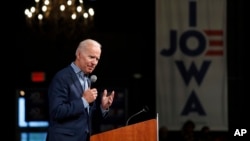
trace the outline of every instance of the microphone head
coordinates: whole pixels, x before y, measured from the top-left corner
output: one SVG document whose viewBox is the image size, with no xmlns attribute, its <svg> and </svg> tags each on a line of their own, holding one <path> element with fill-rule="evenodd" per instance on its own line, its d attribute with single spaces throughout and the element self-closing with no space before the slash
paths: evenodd
<svg viewBox="0 0 250 141">
<path fill-rule="evenodd" d="M 143 110 L 144 112 L 148 112 L 149 110 L 148 106 L 144 106 Z"/>
<path fill-rule="evenodd" d="M 97 81 L 97 76 L 95 75 L 91 75 L 90 79 L 91 83 L 93 83 Z"/>
</svg>

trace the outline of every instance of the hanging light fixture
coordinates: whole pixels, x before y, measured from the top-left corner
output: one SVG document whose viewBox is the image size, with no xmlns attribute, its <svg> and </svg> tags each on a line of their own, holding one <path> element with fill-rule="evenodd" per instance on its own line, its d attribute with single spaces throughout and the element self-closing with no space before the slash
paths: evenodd
<svg viewBox="0 0 250 141">
<path fill-rule="evenodd" d="M 50 36 L 62 36 L 60 35 L 68 36 L 72 36 L 70 35 L 75 34 L 78 32 L 82 32 L 86 31 L 92 27 L 93 26 L 94 14 L 94 9 L 90 7 L 88 7 L 86 3 L 85 4 L 83 0 L 35 0 L 35 3 L 29 8 L 25 9 L 24 14 L 25 12 L 26 17 L 27 25 L 32 29 L 39 32 L 39 33 L 44 34 Z"/>
</svg>

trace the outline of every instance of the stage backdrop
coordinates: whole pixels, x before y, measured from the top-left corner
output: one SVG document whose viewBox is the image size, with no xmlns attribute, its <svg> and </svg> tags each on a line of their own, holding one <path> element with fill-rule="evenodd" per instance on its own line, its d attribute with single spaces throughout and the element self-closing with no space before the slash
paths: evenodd
<svg viewBox="0 0 250 141">
<path fill-rule="evenodd" d="M 227 88 L 227 74 L 226 45 L 226 0 L 156 0 L 156 79 L 157 111 L 159 115 L 159 126 L 167 126 L 171 130 L 180 130 L 184 122 L 189 119 L 194 121 L 196 125 L 195 130 L 200 130 L 201 126 L 208 125 L 212 130 L 223 131 L 228 130 Z"/>
</svg>

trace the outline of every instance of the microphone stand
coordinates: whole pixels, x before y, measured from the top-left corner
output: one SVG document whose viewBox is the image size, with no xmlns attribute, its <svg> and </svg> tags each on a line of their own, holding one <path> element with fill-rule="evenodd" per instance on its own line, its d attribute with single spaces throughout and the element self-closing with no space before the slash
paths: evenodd
<svg viewBox="0 0 250 141">
<path fill-rule="evenodd" d="M 148 107 L 147 106 L 140 111 L 129 117 L 126 123 L 127 126 L 129 122 L 129 121 L 134 117 L 139 114 L 143 112 L 147 112 L 148 111 Z"/>
</svg>

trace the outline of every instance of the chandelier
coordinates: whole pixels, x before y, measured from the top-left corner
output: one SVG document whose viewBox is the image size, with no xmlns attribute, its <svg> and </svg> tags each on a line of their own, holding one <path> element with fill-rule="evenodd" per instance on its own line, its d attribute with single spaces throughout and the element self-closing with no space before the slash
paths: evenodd
<svg viewBox="0 0 250 141">
<path fill-rule="evenodd" d="M 34 0 L 34 1 L 33 5 L 29 8 L 25 9 L 26 20 L 27 24 L 31 29 L 37 33 L 44 35 L 51 38 L 61 36 L 66 36 L 70 38 L 74 35 L 78 36 L 78 33 L 82 33 L 87 31 L 93 26 L 94 14 L 94 9 L 90 7 L 88 7 L 86 3 L 85 4 L 83 0 Z"/>
</svg>

